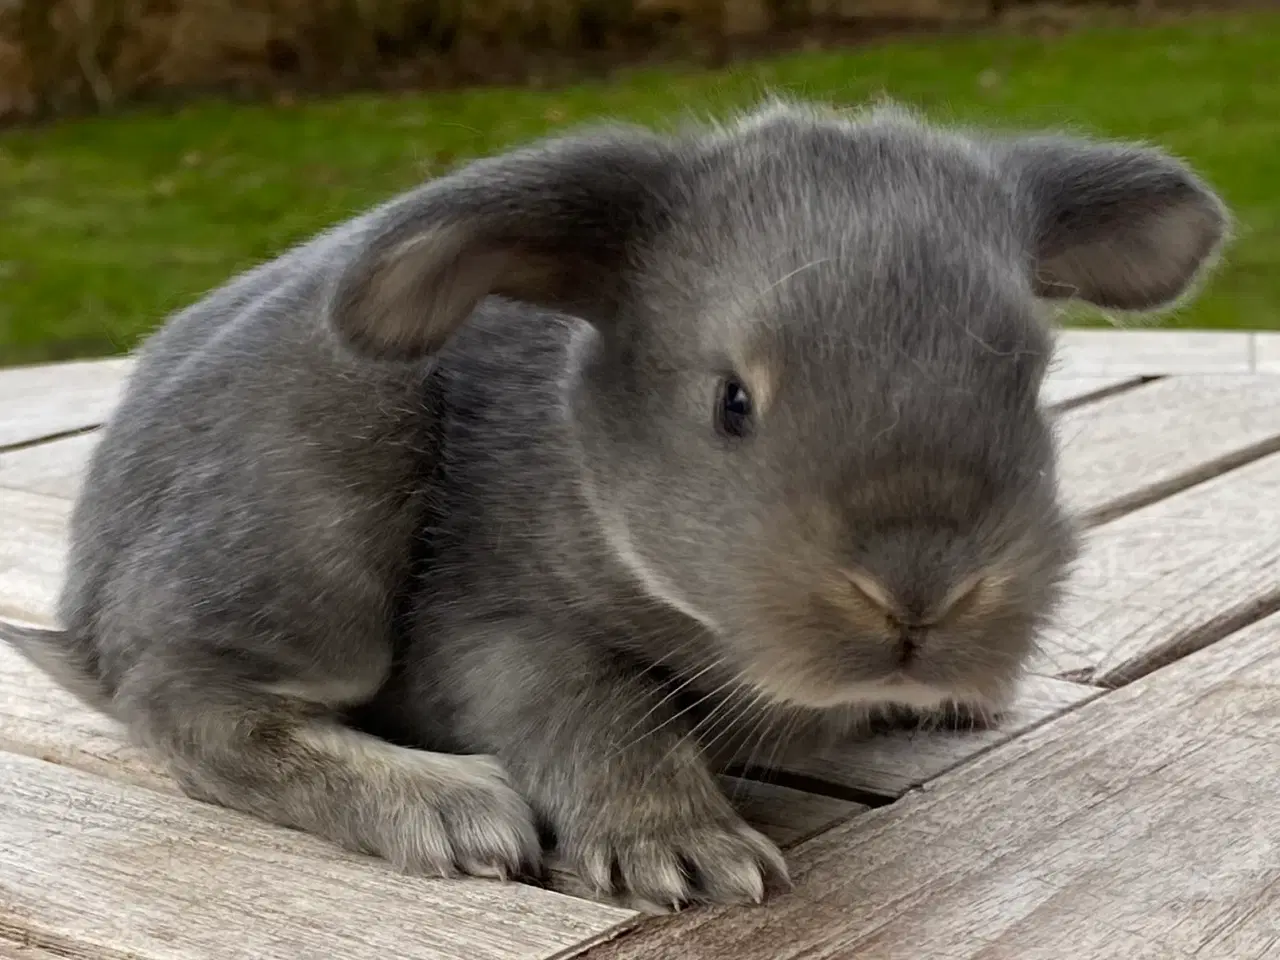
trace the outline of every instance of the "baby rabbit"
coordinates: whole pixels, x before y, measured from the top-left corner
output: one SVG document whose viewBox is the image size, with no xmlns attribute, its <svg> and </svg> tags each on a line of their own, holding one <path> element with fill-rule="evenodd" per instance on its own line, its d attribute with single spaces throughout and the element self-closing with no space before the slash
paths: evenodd
<svg viewBox="0 0 1280 960">
<path fill-rule="evenodd" d="M 663 134 L 622 127 L 586 131 L 483 160 L 398 198 L 237 279 L 171 319 L 145 346 L 125 397 L 97 449 L 74 517 L 61 632 L 5 628 L 5 635 L 68 687 L 120 720 L 163 759 L 186 792 L 435 874 L 518 875 L 539 867 L 542 839 L 597 892 L 660 908 L 698 901 L 755 902 L 787 873 L 781 854 L 736 814 L 712 772 L 774 748 L 781 734 L 822 735 L 872 706 L 1003 703 L 1057 598 L 1077 541 L 1057 497 L 1053 435 L 1036 397 L 1053 347 L 1041 300 L 1072 297 L 1117 310 L 1155 309 L 1182 296 L 1217 251 L 1228 225 L 1221 201 L 1183 165 L 1153 150 L 1053 137 L 998 137 L 938 130 L 894 108 L 847 116 L 817 107 L 771 103 L 727 127 Z"/>
</svg>

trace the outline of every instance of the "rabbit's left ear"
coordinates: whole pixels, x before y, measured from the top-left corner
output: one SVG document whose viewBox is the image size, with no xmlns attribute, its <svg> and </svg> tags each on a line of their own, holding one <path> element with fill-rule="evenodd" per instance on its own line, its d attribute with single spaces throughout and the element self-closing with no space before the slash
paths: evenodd
<svg viewBox="0 0 1280 960">
<path fill-rule="evenodd" d="M 998 161 L 1014 182 L 1033 265 L 1036 290 L 1041 297 L 1081 299 L 1107 309 L 1152 310 L 1168 305 L 1185 293 L 1221 246 L 1228 231 L 1229 216 L 1220 198 L 1182 163 L 1158 151 L 1129 145 L 1096 143 L 1065 137 L 1028 137 L 997 146 Z"/>
<path fill-rule="evenodd" d="M 640 129 L 618 128 L 547 141 L 474 163 L 398 198 L 369 215 L 345 249 L 329 298 L 328 319 L 342 342 L 365 356 L 413 361 L 439 349 L 486 296 L 501 296 L 552 309 L 569 310 L 598 325 L 607 325 L 617 304 L 631 252 L 662 221 L 660 197 L 671 160 L 666 142 Z"/>
</svg>

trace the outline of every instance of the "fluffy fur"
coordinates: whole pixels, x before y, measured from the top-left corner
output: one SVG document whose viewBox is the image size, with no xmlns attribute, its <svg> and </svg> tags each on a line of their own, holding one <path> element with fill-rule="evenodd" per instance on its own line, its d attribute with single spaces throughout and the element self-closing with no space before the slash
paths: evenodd
<svg viewBox="0 0 1280 960">
<path fill-rule="evenodd" d="M 779 851 L 739 819 L 712 773 L 842 729 L 874 706 L 992 708 L 1007 700 L 1075 552 L 1075 534 L 1058 501 L 1052 432 L 1036 397 L 1053 347 L 1041 300 L 1066 295 L 1118 309 L 1156 309 L 1184 294 L 1222 242 L 1228 220 L 1220 201 L 1185 166 L 1152 149 L 1051 137 L 1015 138 L 936 129 L 894 109 L 854 115 L 774 103 L 730 126 L 665 135 L 624 127 L 586 131 L 481 161 L 405 195 L 249 273 L 172 318 L 149 342 L 93 460 L 75 515 L 59 633 L 6 629 L 6 636 L 157 752 L 189 794 L 320 834 L 416 871 L 509 876 L 538 867 L 544 841 L 595 890 L 653 906 L 757 900 L 787 873 Z M 731 436 L 716 425 L 726 379 L 750 391 L 750 428 Z"/>
</svg>

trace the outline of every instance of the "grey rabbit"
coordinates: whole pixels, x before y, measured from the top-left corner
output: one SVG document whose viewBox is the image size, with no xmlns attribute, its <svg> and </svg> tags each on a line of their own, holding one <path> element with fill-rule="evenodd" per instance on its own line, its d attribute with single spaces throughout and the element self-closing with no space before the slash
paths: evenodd
<svg viewBox="0 0 1280 960">
<path fill-rule="evenodd" d="M 4 637 L 161 757 L 186 792 L 434 875 L 536 876 L 548 847 L 596 893 L 660 909 L 698 902 L 756 902 L 788 879 L 782 854 L 736 814 L 714 771 L 760 763 L 783 744 L 839 735 L 875 707 L 999 709 L 1009 698 L 1076 555 L 1077 534 L 1059 499 L 1052 425 L 1037 398 L 1055 344 L 1046 301 L 1074 298 L 1114 310 L 1156 310 L 1186 295 L 1218 253 L 1230 228 L 1226 206 L 1186 165 L 1155 149 L 1054 135 L 1006 135 L 936 127 L 897 106 L 850 112 L 773 100 L 727 122 L 661 132 L 622 125 L 586 128 L 477 161 L 409 192 L 251 271 L 170 318 L 150 340 L 95 453 L 73 517 L 59 632 L 5 626 Z"/>
</svg>

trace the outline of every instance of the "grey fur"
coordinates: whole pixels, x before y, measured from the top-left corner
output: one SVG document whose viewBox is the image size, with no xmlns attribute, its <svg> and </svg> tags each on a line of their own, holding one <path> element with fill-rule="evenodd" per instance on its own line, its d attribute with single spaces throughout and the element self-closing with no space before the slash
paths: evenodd
<svg viewBox="0 0 1280 960">
<path fill-rule="evenodd" d="M 70 571 L 59 609 L 66 634 L 9 636 L 44 663 L 78 664 L 129 729 L 164 757 L 189 793 L 315 832 L 417 870 L 512 875 L 538 865 L 540 828 L 592 888 L 653 906 L 757 900 L 787 873 L 778 850 L 740 820 L 711 771 L 769 760 L 776 749 L 839 734 L 873 708 L 990 710 L 1005 701 L 1057 598 L 1077 541 L 1058 500 L 1052 431 L 1036 399 L 1053 344 L 1037 296 L 1070 293 L 1110 306 L 1153 309 L 1187 290 L 1221 244 L 1228 224 L 1221 202 L 1185 167 L 1155 151 L 1055 138 L 1001 139 L 935 129 L 895 109 L 853 116 L 775 103 L 730 126 L 665 135 L 623 127 L 574 135 L 486 160 L 418 189 L 244 276 L 171 319 L 149 343 L 92 463 L 73 521 Z M 747 437 L 727 438 L 714 429 L 718 384 L 732 372 L 752 389 L 759 415 Z"/>
</svg>

